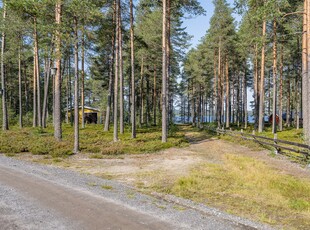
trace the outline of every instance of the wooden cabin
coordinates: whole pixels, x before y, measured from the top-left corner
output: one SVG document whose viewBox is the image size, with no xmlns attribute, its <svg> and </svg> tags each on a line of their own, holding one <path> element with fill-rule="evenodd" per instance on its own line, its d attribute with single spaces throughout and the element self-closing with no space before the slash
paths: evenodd
<svg viewBox="0 0 310 230">
<path fill-rule="evenodd" d="M 99 108 L 90 107 L 88 106 L 84 106 L 84 116 L 85 124 L 98 124 L 102 123 L 102 113 Z M 79 106 L 79 118 L 80 124 L 82 121 L 82 108 L 83 107 Z M 71 116 L 71 111 L 68 112 L 69 120 Z M 74 116 L 74 109 L 72 109 L 72 113 Z"/>
</svg>

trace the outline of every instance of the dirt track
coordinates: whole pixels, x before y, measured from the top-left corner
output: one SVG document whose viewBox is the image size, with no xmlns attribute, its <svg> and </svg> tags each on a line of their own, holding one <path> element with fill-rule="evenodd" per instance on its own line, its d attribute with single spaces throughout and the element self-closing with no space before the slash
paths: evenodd
<svg viewBox="0 0 310 230">
<path fill-rule="evenodd" d="M 117 182 L 104 180 L 93 176 L 89 176 L 58 168 L 33 164 L 5 157 L 0 155 L 0 223 L 1 229 L 70 229 L 132 229 L 136 230 L 143 229 L 253 229 L 261 225 L 211 209 L 204 207 L 205 213 L 189 208 L 180 208 L 177 204 L 141 194 L 132 189 Z"/>
</svg>

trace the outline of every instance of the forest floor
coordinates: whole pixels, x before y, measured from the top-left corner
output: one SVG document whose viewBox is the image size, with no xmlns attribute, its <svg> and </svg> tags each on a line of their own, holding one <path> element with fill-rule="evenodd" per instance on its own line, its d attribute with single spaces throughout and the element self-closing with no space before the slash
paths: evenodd
<svg viewBox="0 0 310 230">
<path fill-rule="evenodd" d="M 140 191 L 150 194 L 171 194 L 211 206 L 232 214 L 269 224 L 277 228 L 296 229 L 307 229 L 310 225 L 310 168 L 291 162 L 285 157 L 273 154 L 268 150 L 262 148 L 252 142 L 242 143 L 238 140 L 224 140 L 207 132 L 197 130 L 187 126 L 181 126 L 180 133 L 190 142 L 189 146 L 174 147 L 153 153 L 137 154 L 103 155 L 94 158 L 94 154 L 82 153 L 65 158 L 56 158 L 46 155 L 34 155 L 27 153 L 14 155 L 15 158 L 45 164 L 49 164 L 92 175 L 106 179 L 117 180 L 134 187 Z"/>
</svg>

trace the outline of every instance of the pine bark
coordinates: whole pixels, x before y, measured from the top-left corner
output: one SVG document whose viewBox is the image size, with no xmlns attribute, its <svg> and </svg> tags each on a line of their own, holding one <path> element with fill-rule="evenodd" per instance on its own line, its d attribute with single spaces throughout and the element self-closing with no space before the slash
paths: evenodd
<svg viewBox="0 0 310 230">
<path fill-rule="evenodd" d="M 156 88 L 157 78 L 157 71 L 156 67 L 157 68 L 155 64 L 154 67 L 154 71 L 153 88 L 154 86 L 153 91 L 153 125 L 155 126 L 157 125 L 156 114 L 156 110 L 157 94 Z"/>
<path fill-rule="evenodd" d="M 118 29 L 119 33 L 118 37 L 119 49 L 119 68 L 120 94 L 120 133 L 123 134 L 124 132 L 124 87 L 123 68 L 123 56 L 122 37 L 122 25 L 121 18 L 122 20 L 121 11 L 121 5 L 120 0 L 118 0 L 118 12 L 119 10 L 118 17 Z"/>
<path fill-rule="evenodd" d="M 230 126 L 230 108 L 229 110 L 230 106 L 230 86 L 229 77 L 229 73 L 228 58 L 226 58 L 226 75 L 225 73 L 226 77 L 226 128 L 229 128 Z"/>
<path fill-rule="evenodd" d="M 76 15 L 74 18 L 74 23 L 75 27 L 74 32 L 74 37 L 75 41 L 74 46 L 74 58 L 75 64 L 74 91 L 74 146 L 73 153 L 78 153 L 79 151 L 79 69 L 78 65 L 79 61 L 78 52 L 79 52 L 78 41 L 78 23 Z"/>
<path fill-rule="evenodd" d="M 83 28 L 82 40 L 81 47 L 82 52 L 81 53 L 81 108 L 82 124 L 82 128 L 85 128 L 85 92 L 85 28 Z"/>
<path fill-rule="evenodd" d="M 109 82 L 108 97 L 106 113 L 105 120 L 104 131 L 109 131 L 110 127 L 111 108 L 112 104 L 113 90 L 113 69 L 114 61 L 115 49 L 114 51 L 115 43 L 115 30 L 113 30 L 111 41 L 111 50 L 109 68 Z M 112 24 L 115 25 L 116 19 L 116 6 L 114 2 L 114 10 Z"/>
<path fill-rule="evenodd" d="M 37 99 L 37 123 L 39 127 L 42 127 L 42 123 L 41 108 L 41 97 L 40 80 L 40 76 L 39 57 L 39 50 L 38 45 L 37 26 L 37 20 L 35 16 L 34 19 L 34 37 L 35 55 L 35 67 L 36 69 L 35 74 L 36 72 L 35 78 L 36 76 L 36 82 L 37 86 L 36 87 L 37 91 L 36 95 L 37 97 L 36 101 Z"/>
<path fill-rule="evenodd" d="M 310 118 L 309 111 L 310 113 L 309 104 L 309 95 L 310 91 L 309 89 L 310 81 L 309 77 L 310 73 L 309 69 L 310 67 L 310 54 L 309 50 L 310 44 L 310 24 L 309 26 L 310 18 L 310 2 L 309 0 L 305 0 L 304 3 L 304 10 L 305 12 L 303 20 L 303 57 L 302 55 L 303 63 L 303 95 L 303 117 L 304 133 L 305 139 L 308 144 L 310 143 L 310 129 L 309 118 Z"/>
<path fill-rule="evenodd" d="M 57 69 L 55 79 L 55 105 L 54 110 L 55 108 L 54 115 L 54 136 L 56 140 L 61 141 L 62 137 L 62 133 L 61 114 L 61 83 L 62 79 L 61 72 L 61 34 L 60 30 L 61 24 L 62 6 L 62 2 L 61 0 L 57 0 L 55 9 L 56 27 L 57 25 L 55 40 L 56 67 Z"/>
<path fill-rule="evenodd" d="M 19 46 L 18 55 L 18 74 L 19 90 L 19 125 L 21 129 L 23 127 L 23 123 L 22 119 L 23 117 L 22 100 L 22 78 L 21 74 L 22 76 L 21 70 L 22 66 L 21 68 L 21 45 Z"/>
<path fill-rule="evenodd" d="M 162 81 L 162 141 L 163 143 L 167 142 L 167 71 L 167 43 L 167 20 L 166 16 L 167 10 L 167 0 L 163 0 L 162 5 L 163 3 L 163 11 L 162 32 Z"/>
<path fill-rule="evenodd" d="M 48 103 L 48 95 L 49 87 L 50 75 L 50 71 L 52 64 L 51 58 L 49 57 L 47 59 L 46 57 L 45 72 L 45 76 L 44 93 L 43 105 L 42 118 L 42 125 L 45 129 L 47 126 L 47 121 Z M 53 46 L 51 50 L 51 54 L 50 56 L 52 56 L 53 50 Z"/>
<path fill-rule="evenodd" d="M 221 126 L 221 118 L 222 114 L 221 113 L 222 107 L 221 102 L 222 104 L 222 89 L 221 84 L 222 86 L 221 80 L 222 82 L 221 69 L 221 41 L 219 42 L 218 55 L 218 85 L 217 90 L 218 88 L 217 96 L 218 94 L 217 101 L 217 118 L 218 128 L 222 127 Z"/>
<path fill-rule="evenodd" d="M 279 92 L 279 131 L 282 131 L 283 129 L 283 117 L 282 119 L 283 113 L 283 56 L 284 58 L 283 51 L 283 43 L 281 47 L 280 62 L 280 68 L 279 75 L 280 79 Z"/>
<path fill-rule="evenodd" d="M 6 35 L 4 31 L 2 33 L 1 53 L 1 87 L 2 105 L 2 116 L 3 114 L 2 123 L 2 129 L 4 130 L 8 130 L 9 128 L 8 120 L 7 101 L 6 96 L 7 98 L 6 87 L 6 83 L 5 68 L 4 59 L 6 44 Z M 4 1 L 3 3 L 3 21 L 7 20 L 6 19 L 6 5 Z"/>
<path fill-rule="evenodd" d="M 244 71 L 243 88 L 243 106 L 244 122 L 244 128 L 247 129 L 248 124 L 248 120 L 247 103 L 247 73 L 246 60 L 245 62 Z"/>
<path fill-rule="evenodd" d="M 255 110 L 255 129 L 259 128 L 258 127 L 259 119 L 259 97 L 260 99 L 259 84 L 258 67 L 258 55 L 257 44 L 255 44 L 255 49 L 254 66 L 254 92 Z"/>
<path fill-rule="evenodd" d="M 113 138 L 114 142 L 117 142 L 118 140 L 118 87 L 119 67 L 119 31 L 118 26 L 119 28 L 119 21 L 118 23 L 119 17 L 119 0 L 115 0 L 116 2 L 116 33 L 115 52 L 115 69 L 114 88 L 114 123 Z"/>
<path fill-rule="evenodd" d="M 136 138 L 136 105 L 135 78 L 135 70 L 134 63 L 135 65 L 134 52 L 134 26 L 133 7 L 133 0 L 130 0 L 130 37 L 131 57 L 131 102 L 131 121 L 132 129 L 131 136 L 132 138 Z M 156 102 L 154 105 L 155 109 L 156 107 Z"/>
<path fill-rule="evenodd" d="M 266 28 L 266 19 L 264 19 L 263 22 L 262 34 L 263 42 L 261 54 L 261 67 L 260 86 L 260 90 L 259 107 L 259 122 L 258 131 L 259 133 L 263 132 L 264 124 L 264 100 L 265 92 L 264 88 L 265 82 L 265 46 Z"/>
<path fill-rule="evenodd" d="M 36 59 L 36 47 L 34 44 L 33 64 L 33 127 L 37 127 L 37 95 L 37 88 L 36 90 L 37 84 L 37 79 L 36 74 L 37 76 Z"/>
<path fill-rule="evenodd" d="M 274 18 L 273 27 L 273 39 L 274 37 L 273 46 L 273 107 L 272 126 L 272 132 L 274 135 L 277 131 L 276 117 L 277 115 L 277 30 L 277 23 L 275 19 Z"/>
</svg>

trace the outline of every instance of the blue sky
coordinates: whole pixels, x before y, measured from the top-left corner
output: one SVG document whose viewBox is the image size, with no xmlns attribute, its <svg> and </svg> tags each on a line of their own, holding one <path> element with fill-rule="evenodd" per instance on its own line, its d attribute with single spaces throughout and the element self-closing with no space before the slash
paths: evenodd
<svg viewBox="0 0 310 230">
<path fill-rule="evenodd" d="M 193 47 L 196 47 L 200 40 L 206 33 L 206 32 L 209 28 L 210 17 L 211 18 L 213 14 L 214 8 L 212 1 L 213 0 L 199 0 L 199 1 L 206 12 L 206 15 L 202 16 L 198 16 L 191 19 L 185 19 L 183 25 L 188 28 L 186 30 L 190 35 L 194 36 L 191 43 Z M 227 0 L 228 4 L 229 3 L 232 7 L 233 5 L 234 0 Z M 236 15 L 233 16 L 238 20 L 239 18 L 240 20 L 240 16 Z"/>
<path fill-rule="evenodd" d="M 192 46 L 192 47 L 196 47 L 201 39 L 206 33 L 206 32 L 209 28 L 210 18 L 211 18 L 213 14 L 214 8 L 212 1 L 213 0 L 199 0 L 202 6 L 205 10 L 206 11 L 206 15 L 202 16 L 198 16 L 194 18 L 190 19 L 185 19 L 183 25 L 188 28 L 186 28 L 186 30 L 189 34 L 193 36 L 193 38 L 191 42 Z M 248 110 L 250 110 L 250 101 L 253 101 L 253 92 L 248 87 Z M 241 19 L 240 15 L 233 14 L 235 15 L 233 15 L 237 22 Z M 227 0 L 228 3 L 233 7 L 234 0 Z"/>
</svg>

